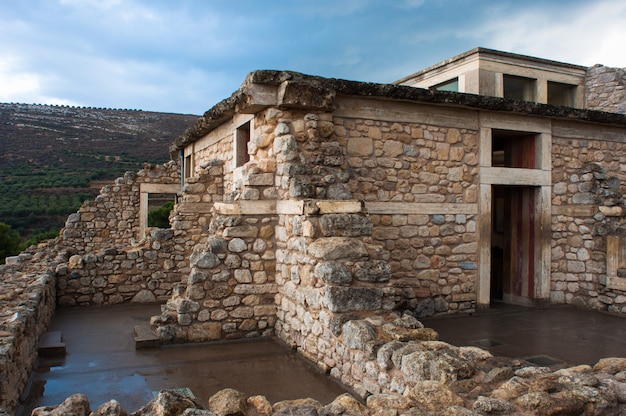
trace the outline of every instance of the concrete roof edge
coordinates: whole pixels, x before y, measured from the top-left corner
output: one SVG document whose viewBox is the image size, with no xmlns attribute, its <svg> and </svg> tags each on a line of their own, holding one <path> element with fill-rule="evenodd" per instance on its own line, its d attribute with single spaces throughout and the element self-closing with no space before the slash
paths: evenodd
<svg viewBox="0 0 626 416">
<path fill-rule="evenodd" d="M 448 65 L 454 62 L 462 60 L 473 55 L 493 55 L 501 57 L 516 59 L 543 64 L 558 66 L 578 70 L 586 71 L 588 67 L 579 65 L 525 55 L 481 47 L 477 47 L 472 49 L 440 62 L 418 71 L 393 82 L 395 84 L 400 84 L 408 80 Z"/>
</svg>

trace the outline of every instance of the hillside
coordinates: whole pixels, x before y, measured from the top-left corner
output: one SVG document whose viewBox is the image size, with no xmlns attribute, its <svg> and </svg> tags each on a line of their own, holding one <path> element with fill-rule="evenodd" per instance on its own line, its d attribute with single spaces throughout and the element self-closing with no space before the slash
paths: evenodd
<svg viewBox="0 0 626 416">
<path fill-rule="evenodd" d="M 23 237 L 60 228 L 68 214 L 75 211 L 85 199 L 94 198 L 103 184 L 123 175 L 127 171 L 140 170 L 144 163 L 163 163 L 169 159 L 168 146 L 191 125 L 196 121 L 198 116 L 140 111 L 22 104 L 0 104 L 0 221 L 8 224 Z"/>
</svg>

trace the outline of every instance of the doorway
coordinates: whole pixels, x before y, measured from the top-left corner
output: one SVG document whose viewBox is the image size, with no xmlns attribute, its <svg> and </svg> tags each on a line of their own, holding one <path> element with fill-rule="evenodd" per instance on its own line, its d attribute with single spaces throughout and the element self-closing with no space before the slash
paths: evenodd
<svg viewBox="0 0 626 416">
<path fill-rule="evenodd" d="M 539 192 L 540 188 L 535 186 L 522 186 L 492 185 L 492 212 L 490 295 L 490 302 L 502 301 L 507 303 L 526 304 L 532 304 L 537 292 L 536 284 L 540 276 L 535 266 L 541 257 L 539 240 L 540 236 L 540 216 L 538 210 L 540 196 Z"/>
</svg>

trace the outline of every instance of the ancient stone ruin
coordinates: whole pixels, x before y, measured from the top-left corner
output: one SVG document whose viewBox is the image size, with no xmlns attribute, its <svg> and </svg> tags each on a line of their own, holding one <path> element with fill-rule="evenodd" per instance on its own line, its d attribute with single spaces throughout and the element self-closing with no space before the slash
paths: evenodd
<svg viewBox="0 0 626 416">
<path fill-rule="evenodd" d="M 429 315 L 463 313 L 487 306 L 495 299 L 524 304 L 567 303 L 618 314 L 626 313 L 626 267 L 623 262 L 626 115 L 468 94 L 313 77 L 291 72 L 259 71 L 250 74 L 237 92 L 211 109 L 171 146 L 172 162 L 125 175 L 70 217 L 58 239 L 32 248 L 1 266 L 3 282 L 2 351 L 0 403 L 8 414 L 15 410 L 35 360 L 37 342 L 47 328 L 56 306 L 108 305 L 129 302 L 162 302 L 162 313 L 149 322 L 157 344 L 275 336 L 349 388 L 362 402 L 344 395 L 326 406 L 312 401 L 274 405 L 230 391 L 222 393 L 236 410 L 210 407 L 215 414 L 294 414 L 618 414 L 626 408 L 626 359 L 614 358 L 554 372 L 519 361 L 499 359 L 475 347 L 456 347 L 437 341 L 437 334 L 418 320 Z M 168 229 L 150 229 L 146 221 L 149 194 L 170 193 L 178 195 Z M 177 403 L 185 399 L 164 392 L 138 414 L 152 414 L 161 401 Z M 211 414 L 186 402 L 176 414 Z M 124 414 L 111 402 L 93 414 Z M 63 410 L 41 410 L 39 414 L 57 414 Z M 74 396 L 73 401 L 84 407 L 84 398 Z"/>
</svg>

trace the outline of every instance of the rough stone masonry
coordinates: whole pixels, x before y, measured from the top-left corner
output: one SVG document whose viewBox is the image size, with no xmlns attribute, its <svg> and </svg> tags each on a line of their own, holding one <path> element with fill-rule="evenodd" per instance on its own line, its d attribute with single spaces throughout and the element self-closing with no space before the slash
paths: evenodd
<svg viewBox="0 0 626 416">
<path fill-rule="evenodd" d="M 623 115 L 404 87 L 326 79 L 288 72 L 258 71 L 249 75 L 239 91 L 214 107 L 172 145 L 173 162 L 126 175 L 69 218 L 60 238 L 21 254 L 2 269 L 3 280 L 16 286 L 3 313 L 2 405 L 9 412 L 15 409 L 35 358 L 34 349 L 57 305 L 102 305 L 126 302 L 165 302 L 161 314 L 150 321 L 157 336 L 164 343 L 264 336 L 277 336 L 367 401 L 372 414 L 449 411 L 453 414 L 557 414 L 561 412 L 601 414 L 623 410 L 625 364 L 621 358 L 555 372 L 517 362 L 502 362 L 480 349 L 443 344 L 416 318 L 432 314 L 470 311 L 489 302 L 490 241 L 495 240 L 498 225 L 491 208 L 498 190 L 521 186 L 525 192 L 506 196 L 519 201 L 519 233 L 524 266 L 505 292 L 514 301 L 572 303 L 623 314 L 626 302 L 620 239 L 624 234 L 624 131 L 626 119 Z M 174 187 L 179 195 L 167 230 L 145 228 L 142 205 L 147 194 Z M 494 147 L 509 152 L 500 166 Z M 514 161 L 510 154 L 522 154 L 522 160 Z M 243 149 L 248 158 L 235 158 Z M 506 148 L 510 140 L 520 148 Z"/>
</svg>

